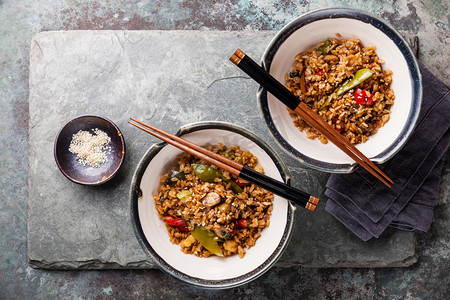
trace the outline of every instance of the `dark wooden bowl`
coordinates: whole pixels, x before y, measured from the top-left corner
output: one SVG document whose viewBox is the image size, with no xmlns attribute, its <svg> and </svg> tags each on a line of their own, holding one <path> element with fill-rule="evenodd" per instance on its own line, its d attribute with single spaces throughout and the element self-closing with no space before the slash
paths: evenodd
<svg viewBox="0 0 450 300">
<path fill-rule="evenodd" d="M 73 119 L 63 126 L 56 138 L 54 148 L 54 154 L 57 166 L 64 175 L 73 182 L 84 185 L 89 185 L 93 186 L 102 184 L 114 177 L 123 163 L 125 156 L 125 142 L 122 134 L 118 127 L 111 121 L 103 117 L 92 115 L 83 115 Z M 69 147 L 74 134 L 81 130 L 86 131 L 90 131 L 96 128 L 102 130 L 111 138 L 111 142 L 108 146 L 112 149 L 107 152 L 107 162 L 103 163 L 98 167 L 84 166 L 77 161 L 77 155 L 70 152 Z"/>
</svg>

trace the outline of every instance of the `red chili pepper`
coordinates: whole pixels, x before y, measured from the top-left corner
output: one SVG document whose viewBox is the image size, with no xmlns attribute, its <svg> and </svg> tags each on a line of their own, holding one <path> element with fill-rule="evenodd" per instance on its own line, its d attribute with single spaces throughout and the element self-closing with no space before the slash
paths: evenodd
<svg viewBox="0 0 450 300">
<path fill-rule="evenodd" d="M 248 225 L 246 219 L 241 218 L 241 219 L 236 220 L 236 227 L 241 228 L 247 228 Z"/>
<path fill-rule="evenodd" d="M 168 225 L 176 227 L 181 231 L 186 232 L 190 231 L 189 230 L 184 220 L 180 218 L 173 219 L 171 218 L 167 218 L 163 220 L 168 224 Z"/>
<path fill-rule="evenodd" d="M 237 231 L 238 228 L 247 228 L 248 224 L 246 220 L 247 219 L 240 218 L 242 219 L 239 219 L 235 221 L 235 225 L 231 234 L 231 235 L 235 235 Z"/>
<path fill-rule="evenodd" d="M 374 103 L 373 98 L 374 95 L 366 91 L 359 88 L 357 88 L 354 94 L 354 96 L 356 103 L 364 105 L 371 105 Z"/>
<path fill-rule="evenodd" d="M 240 187 L 246 186 L 250 185 L 250 182 L 244 180 L 238 177 L 239 178 L 234 179 L 233 181 Z"/>
<path fill-rule="evenodd" d="M 325 71 L 321 70 L 317 72 L 316 75 L 321 76 L 325 73 L 323 72 Z"/>
</svg>

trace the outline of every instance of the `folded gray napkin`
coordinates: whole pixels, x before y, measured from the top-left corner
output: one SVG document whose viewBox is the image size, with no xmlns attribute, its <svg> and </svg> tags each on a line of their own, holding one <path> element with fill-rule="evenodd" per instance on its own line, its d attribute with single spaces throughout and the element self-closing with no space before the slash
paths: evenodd
<svg viewBox="0 0 450 300">
<path fill-rule="evenodd" d="M 445 156 L 450 144 L 450 97 L 449 88 L 430 73 L 427 69 L 420 65 L 422 75 L 423 97 L 420 115 L 415 129 L 410 138 L 401 150 L 390 160 L 379 167 L 396 183 L 390 189 L 363 168 L 359 168 L 351 174 L 332 174 L 327 182 L 325 195 L 329 197 L 325 209 L 334 216 L 356 235 L 365 241 L 373 237 L 379 237 L 386 227 L 391 226 L 405 230 L 416 230 L 427 231 L 431 224 L 433 213 L 433 208 L 438 192 L 442 167 Z"/>
</svg>

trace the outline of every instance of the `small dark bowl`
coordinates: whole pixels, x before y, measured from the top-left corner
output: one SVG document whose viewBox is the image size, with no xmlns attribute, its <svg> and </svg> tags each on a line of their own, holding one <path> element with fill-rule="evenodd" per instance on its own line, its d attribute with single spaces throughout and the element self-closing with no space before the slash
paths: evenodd
<svg viewBox="0 0 450 300">
<path fill-rule="evenodd" d="M 84 185 L 96 186 L 106 182 L 116 175 L 124 160 L 125 156 L 125 142 L 122 134 L 118 127 L 111 121 L 103 117 L 92 115 L 83 115 L 73 119 L 63 126 L 56 138 L 54 148 L 54 154 L 56 162 L 60 170 L 67 178 L 76 183 Z M 111 139 L 111 143 L 107 146 L 111 146 L 111 150 L 107 152 L 107 162 L 103 163 L 98 167 L 92 167 L 87 165 L 83 166 L 77 160 L 77 155 L 70 152 L 69 148 L 73 135 L 81 130 L 86 131 L 90 131 L 96 128 L 103 130 Z"/>
</svg>

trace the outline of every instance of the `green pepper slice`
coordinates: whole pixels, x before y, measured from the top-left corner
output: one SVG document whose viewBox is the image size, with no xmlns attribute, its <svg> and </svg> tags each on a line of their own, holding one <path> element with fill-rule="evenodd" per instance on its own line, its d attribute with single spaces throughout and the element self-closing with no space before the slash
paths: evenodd
<svg viewBox="0 0 450 300">
<path fill-rule="evenodd" d="M 231 184 L 231 189 L 232 189 L 234 193 L 238 194 L 243 192 L 243 189 L 236 184 L 236 183 L 231 180 L 226 178 L 220 171 L 210 166 L 201 164 L 191 164 L 194 169 L 194 171 L 199 178 L 203 181 L 207 182 L 214 183 L 216 178 L 219 178 L 226 182 Z"/>
<path fill-rule="evenodd" d="M 374 73 L 372 70 L 368 69 L 359 69 L 355 74 L 353 78 L 347 83 L 339 87 L 336 92 L 336 96 L 340 96 L 341 95 L 347 91 L 355 87 L 367 79 L 371 77 Z"/>
<path fill-rule="evenodd" d="M 216 178 L 218 178 L 225 179 L 225 178 L 222 173 L 218 170 L 207 165 L 199 164 L 191 164 L 191 165 L 194 169 L 195 174 L 203 181 L 208 182 L 214 182 Z"/>
<path fill-rule="evenodd" d="M 179 180 L 186 180 L 185 173 L 174 170 L 173 170 L 168 177 L 166 183 L 170 185 L 174 184 Z"/>
<path fill-rule="evenodd" d="M 327 40 L 323 42 L 323 43 L 320 47 L 319 46 L 317 50 L 323 54 L 324 56 L 328 54 L 330 52 L 329 49 L 329 48 L 332 44 L 331 40 L 327 39 Z"/>
<path fill-rule="evenodd" d="M 222 241 L 216 234 L 207 230 L 202 226 L 198 225 L 195 225 L 193 231 L 191 231 L 192 236 L 206 249 L 216 256 L 223 256 L 223 252 L 218 244 L 219 241 Z"/>
<path fill-rule="evenodd" d="M 354 75 L 352 79 L 343 85 L 342 85 L 334 92 L 330 95 L 329 95 L 327 99 L 322 105 L 319 110 L 321 110 L 328 105 L 331 101 L 331 100 L 336 98 L 343 94 L 349 90 L 355 87 L 367 79 L 371 77 L 374 73 L 372 70 L 368 69 L 359 69 Z"/>
</svg>

